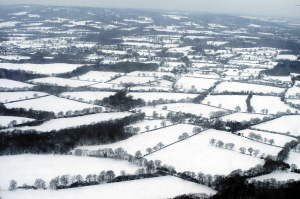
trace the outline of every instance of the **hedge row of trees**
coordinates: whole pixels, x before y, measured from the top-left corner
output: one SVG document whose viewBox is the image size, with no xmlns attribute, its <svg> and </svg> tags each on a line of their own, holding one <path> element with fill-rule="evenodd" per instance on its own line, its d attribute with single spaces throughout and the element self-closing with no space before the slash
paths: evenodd
<svg viewBox="0 0 300 199">
<path fill-rule="evenodd" d="M 19 130 L 15 130 L 10 132 L 0 132 L 0 155 L 8 155 L 30 153 L 36 154 L 45 153 L 54 153 L 66 154 L 72 149 L 77 146 L 84 145 L 88 145 L 105 144 L 123 140 L 133 135 L 124 131 L 124 126 L 129 125 L 138 121 L 144 120 L 145 114 L 141 113 L 121 118 L 123 119 L 118 119 L 97 123 L 64 129 L 56 131 L 55 130 L 48 132 L 40 133 L 33 130 L 27 130 L 23 131 Z"/>
</svg>

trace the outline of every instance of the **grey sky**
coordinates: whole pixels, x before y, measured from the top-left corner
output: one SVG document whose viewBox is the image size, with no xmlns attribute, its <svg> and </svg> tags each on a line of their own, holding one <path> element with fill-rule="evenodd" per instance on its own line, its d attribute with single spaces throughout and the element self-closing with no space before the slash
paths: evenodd
<svg viewBox="0 0 300 199">
<path fill-rule="evenodd" d="M 205 12 L 234 14 L 249 15 L 272 16 L 278 16 L 295 17 L 300 18 L 300 6 L 295 6 L 300 4 L 300 0 L 0 0 L 0 5 L 13 4 L 33 4 L 50 5 L 73 6 L 103 7 L 114 8 L 136 8 L 159 9 L 170 10 L 193 11 Z"/>
</svg>

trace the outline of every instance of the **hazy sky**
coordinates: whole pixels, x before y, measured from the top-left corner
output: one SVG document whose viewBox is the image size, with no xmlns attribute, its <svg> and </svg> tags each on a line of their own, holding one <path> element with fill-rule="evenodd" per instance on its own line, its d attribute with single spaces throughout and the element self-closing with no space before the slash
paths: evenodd
<svg viewBox="0 0 300 199">
<path fill-rule="evenodd" d="M 0 5 L 13 4 L 35 4 L 50 5 L 73 6 L 103 7 L 112 8 L 135 8 L 158 9 L 170 10 L 191 11 L 234 14 L 252 15 L 269 16 L 282 16 L 295 17 L 300 18 L 300 6 L 295 6 L 300 4 L 300 0 L 0 0 Z"/>
</svg>

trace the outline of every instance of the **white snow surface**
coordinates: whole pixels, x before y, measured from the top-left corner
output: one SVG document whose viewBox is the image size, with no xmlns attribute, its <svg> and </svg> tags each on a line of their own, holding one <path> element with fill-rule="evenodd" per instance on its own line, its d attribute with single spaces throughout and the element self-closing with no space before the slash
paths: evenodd
<svg viewBox="0 0 300 199">
<path fill-rule="evenodd" d="M 134 97 L 132 98 L 138 99 L 136 98 L 141 98 L 145 100 L 145 102 L 151 101 L 153 100 L 157 100 L 161 98 L 165 100 L 173 100 L 177 101 L 183 99 L 189 98 L 192 99 L 198 96 L 197 94 L 191 94 L 181 93 L 177 93 L 159 92 L 131 92 L 126 95 L 130 95 Z"/>
<path fill-rule="evenodd" d="M 34 110 L 52 111 L 55 113 L 57 113 L 61 111 L 65 112 L 70 110 L 74 111 L 75 110 L 82 110 L 86 108 L 88 108 L 99 107 L 94 105 L 79 102 L 62 98 L 56 97 L 51 95 L 49 96 L 43 97 L 35 99 L 28 100 L 17 102 L 10 103 L 5 105 L 8 108 L 24 108 L 28 109 L 31 108 Z"/>
<path fill-rule="evenodd" d="M 25 182 L 29 185 L 33 185 L 36 179 L 41 178 L 45 181 L 48 187 L 49 183 L 54 177 L 68 174 L 72 176 L 80 174 L 84 179 L 87 174 L 98 174 L 102 171 L 113 170 L 117 176 L 119 175 L 121 170 L 124 170 L 129 173 L 134 173 L 138 167 L 125 161 L 118 160 L 105 158 L 97 158 L 81 156 L 65 155 L 55 155 L 51 154 L 47 155 L 40 155 L 25 154 L 21 155 L 1 156 L 0 158 L 1 168 L 0 175 L 1 179 L 0 182 L 1 190 L 7 190 L 9 186 L 9 182 L 13 179 L 17 181 L 19 186 L 22 186 Z"/>
<path fill-rule="evenodd" d="M 244 83 L 234 82 L 222 82 L 221 84 L 217 85 L 217 86 L 214 90 L 215 93 L 220 93 L 226 91 L 226 90 L 230 92 L 239 92 L 243 91 L 248 92 L 246 91 L 251 91 L 255 93 L 261 93 L 259 92 L 265 93 L 269 93 L 273 92 L 276 93 L 280 93 L 284 92 L 284 88 L 280 88 L 276 87 L 268 86 L 253 84 Z"/>
<path fill-rule="evenodd" d="M 2 193 L 3 199 L 11 198 L 26 199 L 41 199 L 39 198 L 48 199 L 59 198 L 94 199 L 98 199 L 101 197 L 112 199 L 142 199 L 172 198 L 178 195 L 186 194 L 191 193 L 205 193 L 209 195 L 217 193 L 216 191 L 206 186 L 187 181 L 171 176 L 163 176 L 165 177 L 160 177 L 145 179 L 122 182 L 97 185 L 56 191 L 50 190 L 28 190 L 6 191 Z"/>
<path fill-rule="evenodd" d="M 44 92 L 27 91 L 25 92 L 0 92 L 0 102 L 4 103 L 8 102 L 19 100 L 20 100 L 20 97 L 22 100 L 26 99 L 27 96 L 29 98 L 27 99 L 34 98 L 34 96 L 32 95 L 37 94 L 39 96 L 44 96 L 49 94 Z"/>
<path fill-rule="evenodd" d="M 251 105 L 257 113 L 261 113 L 261 110 L 264 109 L 268 109 L 268 114 L 275 114 L 279 111 L 280 112 L 286 112 L 288 108 L 293 114 L 296 110 L 297 112 L 297 109 L 291 107 L 286 104 L 280 100 L 280 97 L 266 96 L 261 96 L 253 95 L 251 99 Z"/>
<path fill-rule="evenodd" d="M 168 110 L 176 112 L 180 112 L 180 111 L 185 113 L 189 113 L 193 114 L 198 115 L 202 114 L 203 117 L 209 117 L 211 112 L 222 111 L 227 111 L 225 110 L 214 107 L 201 104 L 185 103 L 176 103 L 177 106 L 173 105 L 172 107 L 168 107 Z"/>
<path fill-rule="evenodd" d="M 93 82 L 86 81 L 74 80 L 62 78 L 54 77 L 47 77 L 43 78 L 39 78 L 30 80 L 28 82 L 35 84 L 48 84 L 61 86 L 65 86 L 67 85 L 71 87 L 76 87 L 85 86 L 93 84 Z"/>
<path fill-rule="evenodd" d="M 147 132 L 137 135 L 134 136 L 122 141 L 116 143 L 104 145 L 86 146 L 84 146 L 76 147 L 81 149 L 96 150 L 106 148 L 111 148 L 114 150 L 117 148 L 121 147 L 125 149 L 128 153 L 134 155 L 136 151 L 140 150 L 143 155 L 147 154 L 146 148 L 152 148 L 155 146 L 160 142 L 161 142 L 165 145 L 167 145 L 173 143 L 177 141 L 179 136 L 186 132 L 190 135 L 193 135 L 192 131 L 195 126 L 186 124 L 180 124 L 178 125 L 168 126 L 168 127 L 152 131 Z M 143 126 L 142 130 L 146 129 Z"/>
<path fill-rule="evenodd" d="M 60 94 L 60 96 L 65 97 L 66 97 L 70 95 L 70 98 L 73 99 L 74 97 L 78 100 L 80 98 L 81 98 L 85 101 L 93 100 L 91 101 L 97 100 L 101 100 L 106 97 L 108 97 L 115 94 L 115 92 L 96 92 L 85 91 L 81 92 L 65 92 Z"/>
<path fill-rule="evenodd" d="M 278 181 L 286 181 L 290 179 L 296 180 L 300 180 L 300 174 L 292 172 L 288 172 L 282 171 L 284 172 L 279 171 L 275 171 L 269 174 L 264 175 L 252 178 L 249 179 L 254 179 L 258 181 L 262 181 L 264 180 L 273 178 L 277 180 Z"/>
<path fill-rule="evenodd" d="M 34 86 L 34 85 L 21 82 L 7 79 L 0 79 L 0 89 L 1 87 L 6 88 L 22 88 L 27 87 L 29 88 Z"/>
<path fill-rule="evenodd" d="M 263 139 L 266 138 L 269 140 L 272 139 L 275 141 L 273 145 L 279 146 L 283 147 L 286 143 L 292 141 L 292 140 L 296 140 L 296 138 L 293 138 L 285 135 L 272 133 L 260 131 L 250 129 L 246 129 L 238 132 L 245 134 L 244 135 L 244 137 L 249 137 L 249 133 L 252 132 L 258 135 L 259 134 L 261 135 Z M 268 141 L 267 144 L 269 144 Z"/>
<path fill-rule="evenodd" d="M 58 130 L 83 125 L 87 125 L 103 121 L 107 121 L 111 119 L 116 119 L 125 117 L 130 115 L 130 113 L 122 112 L 116 112 L 112 113 L 100 113 L 81 116 L 76 117 L 64 118 L 54 119 L 47 121 L 42 124 L 38 126 L 28 126 L 16 128 L 16 129 L 25 130 L 33 129 L 37 131 L 45 132 L 53 130 Z"/>
<path fill-rule="evenodd" d="M 225 116 L 224 116 L 219 119 L 222 119 L 224 121 L 230 120 L 228 121 L 234 121 L 241 122 L 245 120 L 246 121 L 250 121 L 253 117 L 253 119 L 256 118 L 262 119 L 267 116 L 269 115 L 256 114 L 246 113 L 236 113 L 232 114 L 229 115 Z"/>
<path fill-rule="evenodd" d="M 0 125 L 5 126 L 9 125 L 7 124 L 14 120 L 18 121 L 17 122 L 17 124 L 26 123 L 24 122 L 30 121 L 34 121 L 34 119 L 24 117 L 8 116 L 0 116 Z"/>
<path fill-rule="evenodd" d="M 21 70 L 30 71 L 42 74 L 64 73 L 73 71 L 73 70 L 82 65 L 76 64 L 67 64 L 63 63 L 47 64 L 28 64 L 30 63 L 23 64 L 5 63 L 0 63 L 0 68 L 10 69 L 15 70 Z"/>
<path fill-rule="evenodd" d="M 109 72 L 95 71 L 91 71 L 83 75 L 79 76 L 78 76 L 80 80 L 92 81 L 103 82 L 109 81 L 111 79 L 116 75 L 123 75 L 123 73 Z M 71 78 L 73 79 L 77 79 L 77 77 L 73 77 L 75 78 Z"/>
<path fill-rule="evenodd" d="M 300 134 L 300 130 L 299 126 L 300 122 L 300 115 L 289 115 L 287 116 L 283 116 L 274 120 L 273 120 L 266 122 L 253 126 L 254 128 L 264 130 L 272 131 L 281 133 L 285 133 L 284 134 L 289 131 L 292 134 L 290 135 L 299 136 Z"/>
<path fill-rule="evenodd" d="M 174 166 L 177 172 L 184 171 L 192 171 L 196 173 L 201 172 L 214 175 L 217 174 L 228 174 L 232 171 L 238 169 L 246 170 L 258 164 L 263 164 L 263 160 L 257 157 L 250 156 L 247 150 L 246 155 L 239 152 L 240 147 L 259 149 L 261 155 L 262 153 L 276 155 L 282 149 L 277 147 L 267 145 L 249 140 L 233 134 L 229 132 L 221 131 L 210 129 L 173 145 L 157 152 L 153 153 L 145 157 L 149 160 L 153 160 L 157 159 L 161 160 L 164 164 L 168 164 Z M 227 149 L 210 145 L 209 141 L 212 137 L 225 143 L 234 143 L 235 147 L 232 151 Z"/>
<path fill-rule="evenodd" d="M 214 83 L 218 81 L 219 80 L 211 79 L 200 78 L 186 77 L 182 77 L 177 81 L 176 86 L 177 84 L 180 89 L 181 87 L 181 86 L 185 89 L 191 89 L 192 85 L 193 87 L 194 85 L 198 92 L 199 91 L 206 89 L 209 89 Z"/>
<path fill-rule="evenodd" d="M 240 107 L 242 112 L 246 112 L 247 111 L 247 107 L 246 100 L 248 96 L 246 95 L 209 95 L 201 102 L 204 104 L 208 104 L 209 101 L 210 103 L 210 104 L 217 107 L 221 104 L 222 106 L 222 108 L 233 110 L 238 106 Z"/>
</svg>

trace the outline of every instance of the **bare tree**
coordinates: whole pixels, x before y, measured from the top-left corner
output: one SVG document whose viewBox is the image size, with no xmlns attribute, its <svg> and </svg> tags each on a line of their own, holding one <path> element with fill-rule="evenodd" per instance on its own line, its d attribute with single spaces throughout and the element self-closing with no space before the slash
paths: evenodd
<svg viewBox="0 0 300 199">
<path fill-rule="evenodd" d="M 12 191 L 16 190 L 17 188 L 17 181 L 13 180 L 11 180 L 10 183 L 9 190 Z"/>
<path fill-rule="evenodd" d="M 45 181 L 41 179 L 36 179 L 34 185 L 35 187 L 36 185 L 37 189 L 45 189 L 46 187 Z"/>
<path fill-rule="evenodd" d="M 240 147 L 239 149 L 242 154 L 245 154 L 246 150 L 246 148 L 244 147 Z"/>
</svg>

